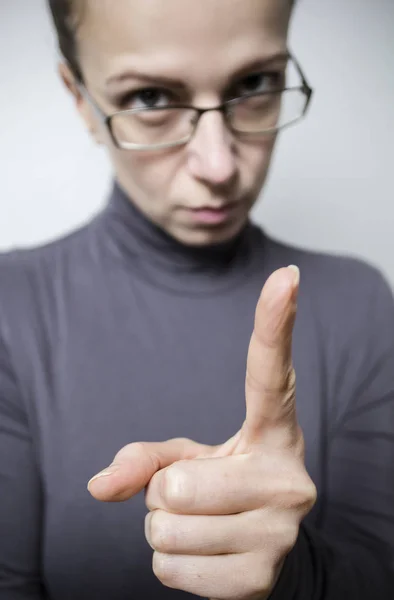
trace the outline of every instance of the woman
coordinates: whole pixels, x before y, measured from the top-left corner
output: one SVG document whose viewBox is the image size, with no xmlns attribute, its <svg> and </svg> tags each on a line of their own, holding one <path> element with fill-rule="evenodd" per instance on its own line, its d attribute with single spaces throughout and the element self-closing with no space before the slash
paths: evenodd
<svg viewBox="0 0 394 600">
<path fill-rule="evenodd" d="M 306 252 L 274 242 L 249 221 L 249 213 L 266 179 L 278 132 L 304 116 L 313 91 L 286 43 L 293 4 L 288 0 L 141 0 L 93 1 L 50 0 L 63 54 L 62 76 L 90 133 L 108 149 L 116 182 L 108 206 L 87 227 L 45 247 L 7 254 L 0 259 L 0 516 L 0 597 L 8 600 L 169 598 L 198 596 L 227 599 L 324 600 L 391 598 L 394 585 L 392 566 L 394 531 L 394 439 L 394 315 L 392 295 L 378 271 L 357 261 Z M 290 85 L 284 74 L 291 69 L 298 80 Z M 111 467 L 87 482 L 115 456 Z M 297 376 L 297 412 L 293 362 Z"/>
</svg>

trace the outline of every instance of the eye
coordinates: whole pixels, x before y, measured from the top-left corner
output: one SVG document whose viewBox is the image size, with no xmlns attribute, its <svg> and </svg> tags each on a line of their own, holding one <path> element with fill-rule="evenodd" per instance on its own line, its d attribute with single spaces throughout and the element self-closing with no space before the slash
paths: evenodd
<svg viewBox="0 0 394 600">
<path fill-rule="evenodd" d="M 171 95 L 168 91 L 158 88 L 146 88 L 131 92 L 130 92 L 121 97 L 119 101 L 119 104 L 122 109 L 135 109 L 160 108 L 167 107 L 170 103 L 171 99 Z"/>
<path fill-rule="evenodd" d="M 241 96 L 253 93 L 268 92 L 284 88 L 284 73 L 278 71 L 276 72 L 260 72 L 251 74 L 243 78 L 236 87 L 236 92 L 237 96 Z"/>
</svg>

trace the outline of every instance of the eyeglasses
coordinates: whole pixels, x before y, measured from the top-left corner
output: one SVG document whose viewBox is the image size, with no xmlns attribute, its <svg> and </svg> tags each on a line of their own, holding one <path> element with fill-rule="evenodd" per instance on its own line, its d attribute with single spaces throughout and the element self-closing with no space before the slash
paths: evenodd
<svg viewBox="0 0 394 600">
<path fill-rule="evenodd" d="M 122 110 L 109 115 L 105 114 L 88 92 L 85 86 L 80 83 L 79 87 L 81 92 L 91 104 L 109 132 L 116 147 L 126 150 L 155 150 L 170 148 L 186 144 L 190 141 L 195 132 L 201 117 L 208 112 L 217 111 L 223 114 L 226 124 L 233 133 L 239 137 L 246 136 L 272 135 L 296 123 L 305 116 L 312 97 L 313 92 L 299 64 L 293 56 L 289 54 L 288 59 L 293 68 L 297 83 L 289 86 L 277 85 L 272 90 L 247 94 L 224 102 L 218 106 L 204 109 L 182 104 L 173 104 L 164 107 L 160 106 Z"/>
</svg>

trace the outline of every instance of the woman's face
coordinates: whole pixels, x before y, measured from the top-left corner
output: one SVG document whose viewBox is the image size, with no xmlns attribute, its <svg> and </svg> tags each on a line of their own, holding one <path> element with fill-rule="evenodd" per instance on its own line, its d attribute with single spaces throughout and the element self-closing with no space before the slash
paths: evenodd
<svg viewBox="0 0 394 600">
<path fill-rule="evenodd" d="M 117 0 L 86 0 L 86 7 L 78 33 L 80 60 L 87 90 L 106 114 L 125 109 L 156 105 L 165 106 L 174 103 L 190 104 L 202 108 L 217 106 L 225 100 L 253 91 L 262 91 L 269 83 L 272 71 L 284 72 L 286 65 L 287 34 L 291 8 L 289 0 Z M 216 111 L 204 113 L 190 143 L 169 150 L 129 151 L 116 148 L 88 102 L 75 91 L 79 109 L 95 139 L 107 146 L 117 178 L 130 198 L 148 218 L 183 243 L 193 245 L 213 244 L 230 239 L 241 230 L 266 178 L 275 140 L 274 136 L 240 137 L 230 131 L 221 113 Z M 263 62 L 278 55 L 267 67 Z"/>
</svg>

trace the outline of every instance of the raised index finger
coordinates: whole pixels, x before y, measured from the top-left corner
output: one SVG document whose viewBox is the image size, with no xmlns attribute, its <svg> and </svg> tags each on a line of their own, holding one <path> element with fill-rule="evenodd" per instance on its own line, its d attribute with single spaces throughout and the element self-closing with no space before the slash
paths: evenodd
<svg viewBox="0 0 394 600">
<path fill-rule="evenodd" d="M 290 447 L 298 441 L 299 428 L 296 417 L 295 398 L 295 378 L 292 362 L 292 334 L 296 312 L 296 304 L 299 281 L 299 269 L 292 266 L 275 271 L 267 281 L 263 289 L 256 309 L 255 322 L 248 353 L 245 390 L 246 394 L 246 419 L 243 430 L 243 441 L 249 444 L 268 444 L 277 447 Z"/>
</svg>

